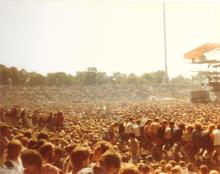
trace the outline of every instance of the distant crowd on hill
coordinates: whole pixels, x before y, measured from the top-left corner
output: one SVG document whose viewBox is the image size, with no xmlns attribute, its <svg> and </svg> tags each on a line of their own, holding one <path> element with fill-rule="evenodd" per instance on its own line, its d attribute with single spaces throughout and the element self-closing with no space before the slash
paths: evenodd
<svg viewBox="0 0 220 174">
<path fill-rule="evenodd" d="M 127 102 L 127 101 L 134 102 L 143 102 L 159 100 L 163 98 L 171 98 L 185 100 L 189 100 L 190 96 L 190 87 L 182 86 L 175 86 L 157 85 L 153 86 L 145 85 L 125 85 L 127 86 L 119 85 L 104 85 L 100 86 L 80 86 L 52 87 L 48 86 L 30 87 L 22 87 L 24 86 L 16 87 L 0 86 L 1 93 L 0 94 L 0 100 L 3 105 L 6 106 L 14 105 L 42 107 L 45 106 L 49 107 L 51 106 L 64 108 L 70 106 L 74 103 L 91 102 Z"/>
</svg>

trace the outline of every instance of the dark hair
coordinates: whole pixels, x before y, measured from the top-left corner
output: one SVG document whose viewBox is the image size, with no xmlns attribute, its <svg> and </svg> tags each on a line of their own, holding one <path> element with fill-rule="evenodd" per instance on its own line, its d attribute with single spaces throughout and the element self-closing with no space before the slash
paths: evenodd
<svg viewBox="0 0 220 174">
<path fill-rule="evenodd" d="M 24 168 L 26 164 L 29 165 L 35 166 L 38 171 L 41 171 L 42 165 L 43 161 L 42 163 L 42 158 L 38 151 L 34 150 L 27 150 L 21 154 L 22 164 L 23 162 Z"/>
<path fill-rule="evenodd" d="M 54 149 L 53 145 L 50 143 L 46 143 L 44 144 L 40 147 L 39 152 L 42 156 L 45 160 L 46 159 L 50 158 L 50 156 Z"/>
<path fill-rule="evenodd" d="M 87 147 L 76 147 L 71 154 L 71 161 L 74 167 L 78 169 L 80 169 L 84 167 L 83 165 L 85 161 L 89 159 L 90 157 L 90 149 Z"/>
<path fill-rule="evenodd" d="M 129 133 L 130 138 L 135 138 L 135 134 L 133 133 Z"/>
<path fill-rule="evenodd" d="M 103 141 L 98 141 L 95 145 L 95 147 L 99 149 L 101 152 L 102 153 L 104 153 L 108 150 L 112 148 L 112 146 L 109 142 L 102 140 Z"/>
<path fill-rule="evenodd" d="M 194 171 L 195 170 L 195 166 L 191 163 L 188 163 L 187 165 L 188 171 Z"/>
<path fill-rule="evenodd" d="M 4 124 L 5 125 L 1 125 L 0 128 L 0 134 L 2 134 L 6 131 L 11 129 L 10 128 L 9 126 Z"/>
<path fill-rule="evenodd" d="M 30 139 L 28 143 L 28 149 L 36 149 L 37 148 L 37 144 L 38 144 L 37 140 L 33 139 Z"/>
<path fill-rule="evenodd" d="M 43 139 L 48 140 L 49 138 L 48 134 L 46 132 L 42 132 L 38 134 L 37 138 L 38 140 Z"/>
<path fill-rule="evenodd" d="M 183 123 L 181 123 L 177 126 L 181 129 L 185 129 L 185 124 Z"/>
<path fill-rule="evenodd" d="M 114 168 L 119 169 L 121 164 L 121 160 L 118 154 L 110 150 L 105 153 L 103 155 L 100 161 L 100 166 L 106 170 L 111 169 L 109 168 Z"/>
<path fill-rule="evenodd" d="M 146 173 L 150 172 L 151 168 L 148 164 L 144 163 L 140 163 L 139 165 L 138 163 L 138 167 L 139 171 L 144 172 L 142 173 Z"/>
<path fill-rule="evenodd" d="M 60 157 L 62 157 L 63 153 L 63 150 L 59 147 L 55 147 L 54 152 L 54 153 Z"/>
<path fill-rule="evenodd" d="M 22 134 L 29 139 L 32 137 L 32 134 L 30 130 L 28 131 L 26 131 Z"/>
<path fill-rule="evenodd" d="M 15 153 L 15 151 L 19 152 L 20 153 L 22 149 L 22 145 L 20 141 L 18 140 L 13 140 L 11 141 L 10 141 L 7 147 L 7 153 L 9 158 L 13 158 L 13 159 L 17 158 L 19 154 Z"/>
<path fill-rule="evenodd" d="M 20 140 L 23 146 L 27 147 L 28 143 L 28 138 L 24 136 L 25 137 L 21 137 Z"/>
</svg>

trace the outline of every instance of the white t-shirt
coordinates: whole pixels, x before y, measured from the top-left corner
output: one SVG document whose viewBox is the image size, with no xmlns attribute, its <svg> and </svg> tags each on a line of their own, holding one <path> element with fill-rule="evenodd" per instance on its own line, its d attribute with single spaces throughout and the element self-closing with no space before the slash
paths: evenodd
<svg viewBox="0 0 220 174">
<path fill-rule="evenodd" d="M 219 145 L 220 145 L 220 130 L 219 129 L 215 129 L 213 132 L 213 137 L 214 141 L 213 144 L 214 146 Z"/>
<path fill-rule="evenodd" d="M 128 122 L 126 126 L 125 131 L 127 134 L 133 133 L 133 128 L 132 130 L 133 123 L 129 122 Z"/>
<path fill-rule="evenodd" d="M 94 171 L 92 167 L 88 167 L 86 168 L 81 169 L 78 173 L 77 171 L 77 174 L 94 174 Z"/>
<path fill-rule="evenodd" d="M 13 168 L 17 173 L 18 174 L 23 174 L 24 170 L 24 168 L 21 160 L 19 157 L 18 161 L 16 161 L 10 160 L 11 164 L 12 163 L 14 167 Z"/>
<path fill-rule="evenodd" d="M 132 128 L 135 135 L 135 136 L 140 137 L 141 135 L 140 127 L 136 124 L 133 124 Z"/>
<path fill-rule="evenodd" d="M 0 174 L 18 174 L 18 172 L 17 171 L 13 169 L 9 169 L 5 166 L 1 166 L 0 169 Z"/>
</svg>

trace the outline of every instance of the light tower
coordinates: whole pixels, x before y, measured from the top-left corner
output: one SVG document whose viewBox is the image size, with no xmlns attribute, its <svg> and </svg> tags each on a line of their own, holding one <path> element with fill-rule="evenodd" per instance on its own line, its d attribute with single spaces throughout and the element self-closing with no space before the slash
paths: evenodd
<svg viewBox="0 0 220 174">
<path fill-rule="evenodd" d="M 164 79 L 164 83 L 168 83 L 169 78 L 168 75 L 167 59 L 167 44 L 166 29 L 166 4 L 164 0 L 163 3 L 163 28 L 164 44 L 164 58 L 165 72 Z"/>
</svg>

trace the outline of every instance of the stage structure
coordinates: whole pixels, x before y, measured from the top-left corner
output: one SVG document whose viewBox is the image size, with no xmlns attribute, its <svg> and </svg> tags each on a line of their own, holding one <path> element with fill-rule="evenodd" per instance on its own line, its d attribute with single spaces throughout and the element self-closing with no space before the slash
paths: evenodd
<svg viewBox="0 0 220 174">
<path fill-rule="evenodd" d="M 204 103 L 211 102 L 211 101 L 220 103 L 220 53 L 220 44 L 212 43 L 207 43 L 203 45 L 188 52 L 184 54 L 184 58 L 191 61 L 192 64 L 204 65 L 205 63 L 207 66 L 207 70 L 197 71 L 195 71 L 202 75 L 206 78 L 205 82 L 199 84 L 205 88 L 203 90 L 199 89 L 200 90 L 191 91 L 191 101 L 195 103 L 199 102 Z"/>
</svg>

